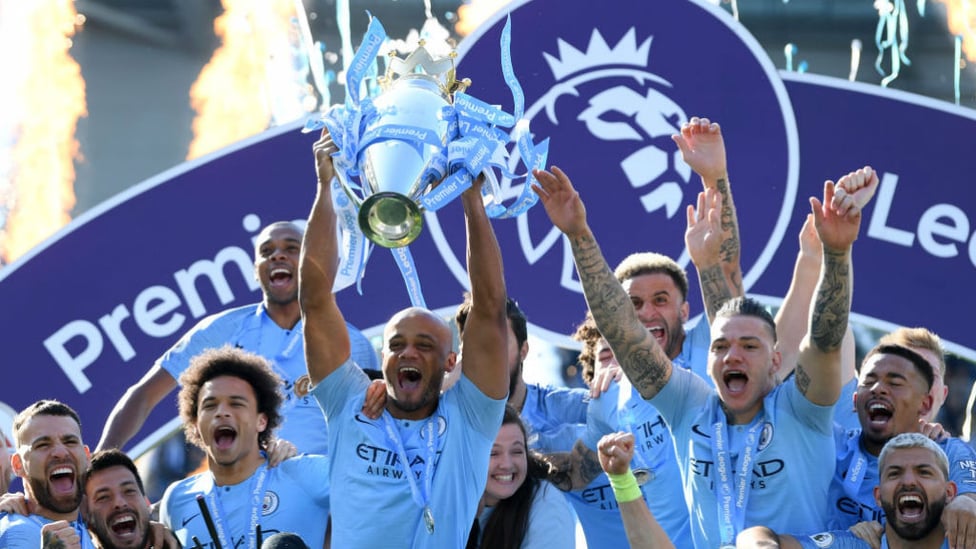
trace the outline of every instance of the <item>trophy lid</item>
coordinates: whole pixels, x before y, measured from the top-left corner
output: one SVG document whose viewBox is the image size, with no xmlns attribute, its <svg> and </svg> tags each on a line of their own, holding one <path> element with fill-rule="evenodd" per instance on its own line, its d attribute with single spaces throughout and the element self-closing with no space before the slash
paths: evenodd
<svg viewBox="0 0 976 549">
<path fill-rule="evenodd" d="M 471 83 L 470 79 L 457 80 L 455 62 L 458 53 L 452 50 L 446 57 L 433 57 L 426 47 L 425 41 L 421 40 L 418 47 L 404 59 L 397 56 L 395 51 L 389 52 L 389 59 L 385 75 L 377 79 L 384 92 L 389 89 L 397 79 L 419 75 L 424 76 L 436 82 L 444 94 L 449 96 L 456 91 L 464 91 Z"/>
</svg>

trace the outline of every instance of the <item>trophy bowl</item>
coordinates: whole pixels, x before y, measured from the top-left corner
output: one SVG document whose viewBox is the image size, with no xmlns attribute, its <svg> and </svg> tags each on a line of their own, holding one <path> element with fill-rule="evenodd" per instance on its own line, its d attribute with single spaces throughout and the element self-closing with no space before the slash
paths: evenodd
<svg viewBox="0 0 976 549">
<path fill-rule="evenodd" d="M 424 194 L 437 186 L 445 175 L 442 160 L 448 140 L 449 124 L 442 111 L 451 104 L 450 98 L 437 80 L 429 75 L 417 73 L 405 75 L 393 81 L 389 89 L 377 96 L 373 102 L 377 114 L 365 127 L 364 135 L 376 136 L 366 143 L 360 154 L 359 164 L 365 198 L 360 206 L 359 223 L 366 237 L 378 245 L 389 248 L 406 246 L 420 234 L 423 222 L 419 201 Z"/>
</svg>

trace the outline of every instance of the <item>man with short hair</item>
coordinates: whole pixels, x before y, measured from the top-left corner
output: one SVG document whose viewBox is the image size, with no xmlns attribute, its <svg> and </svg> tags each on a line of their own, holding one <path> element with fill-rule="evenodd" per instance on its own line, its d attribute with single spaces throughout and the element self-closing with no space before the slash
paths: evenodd
<svg viewBox="0 0 976 549">
<path fill-rule="evenodd" d="M 950 461 L 940 446 L 920 433 L 902 433 L 890 439 L 884 446 L 878 459 L 878 484 L 872 489 L 876 505 L 882 507 L 887 518 L 880 546 L 892 549 L 934 549 L 951 547 L 944 526 L 943 511 L 956 497 L 957 487 L 950 477 Z M 737 547 L 752 548 L 860 549 L 872 547 L 849 530 L 825 532 L 795 539 L 788 536 L 778 536 L 768 528 L 756 527 L 742 532 L 737 542 Z"/>
<path fill-rule="evenodd" d="M 671 138 L 678 146 L 684 160 L 701 178 L 703 189 L 698 198 L 698 217 L 690 204 L 687 213 L 686 245 L 699 277 L 705 315 L 691 325 L 688 298 L 689 285 L 686 271 L 668 256 L 652 252 L 634 253 L 622 260 L 614 270 L 614 276 L 622 284 L 637 312 L 638 319 L 650 332 L 675 366 L 693 371 L 706 381 L 710 380 L 707 367 L 710 338 L 709 325 L 715 313 L 727 299 L 743 295 L 740 255 L 741 248 L 736 212 L 730 187 L 724 140 L 719 124 L 705 118 L 693 117 Z"/>
<path fill-rule="evenodd" d="M 89 451 L 82 441 L 80 418 L 74 410 L 65 404 L 52 400 L 39 400 L 22 411 L 14 418 L 13 433 L 16 451 L 11 457 L 11 464 L 14 471 L 23 481 L 29 515 L 11 514 L 0 514 L 0 547 L 12 549 L 27 549 L 67 547 L 91 547 L 91 539 L 79 515 L 79 509 L 84 495 L 82 481 L 88 466 Z"/>
<path fill-rule="evenodd" d="M 172 484 L 163 496 L 160 508 L 161 521 L 173 531 L 184 546 L 192 546 L 196 537 L 206 546 L 220 544 L 223 548 L 256 547 L 261 536 L 282 532 L 296 532 L 312 547 L 321 547 L 324 541 L 329 507 L 328 462 L 326 456 L 305 454 L 284 461 L 275 467 L 268 468 L 266 451 L 281 420 L 281 381 L 263 357 L 230 347 L 206 351 L 193 359 L 190 366 L 180 377 L 179 409 L 187 439 L 206 451 L 209 470 Z M 212 534 L 208 526 L 208 515 L 215 527 Z"/>
<path fill-rule="evenodd" d="M 339 151 L 326 131 L 313 147 L 317 164 L 318 190 L 308 222 L 300 270 L 300 294 L 308 369 L 314 394 L 329 422 L 331 478 L 334 493 L 354 494 L 332 509 L 332 544 L 336 547 L 464 547 L 488 477 L 489 454 L 501 423 L 508 387 L 506 297 L 500 251 L 481 199 L 481 176 L 461 196 L 466 219 L 468 269 L 472 302 L 461 341 L 464 366 L 459 382 L 441 395 L 443 374 L 456 364 L 451 331 L 445 321 L 430 310 L 412 306 L 393 315 L 384 328 L 383 373 L 387 396 L 382 418 L 374 421 L 359 414 L 369 380 L 350 357 L 348 336 L 332 288 L 336 276 L 339 249 L 330 186 L 334 173 L 331 155 Z"/>
<path fill-rule="evenodd" d="M 689 371 L 675 367 L 660 345 L 661 334 L 650 335 L 629 302 L 629 297 L 612 274 L 587 223 L 584 206 L 568 177 L 555 166 L 551 172 L 536 170 L 537 191 L 551 221 L 568 237 L 586 299 L 599 330 L 610 344 L 618 360 L 639 393 L 659 410 L 671 427 L 689 501 L 694 545 L 699 548 L 732 545 L 739 530 L 754 524 L 790 525 L 799 530 L 814 531 L 824 518 L 828 485 L 833 469 L 832 406 L 840 393 L 840 347 L 850 309 L 850 251 L 860 227 L 860 207 L 835 203 L 833 182 L 825 183 L 823 201 L 811 198 L 816 227 L 824 248 L 824 263 L 811 320 L 811 345 L 802 354 L 793 380 L 777 386 L 775 374 L 781 359 L 775 351 L 776 331 L 772 316 L 759 304 L 747 298 L 732 298 L 716 312 L 711 326 L 710 373 L 715 389 Z M 807 498 L 795 499 L 795 486 L 807 486 Z"/>
<path fill-rule="evenodd" d="M 910 348 L 892 344 L 879 344 L 868 352 L 862 364 L 854 400 L 861 429 L 846 431 L 836 427 L 837 462 L 829 494 L 829 518 L 826 529 L 835 530 L 848 528 L 862 521 L 884 521 L 884 510 L 876 503 L 871 489 L 877 482 L 877 459 L 885 444 L 899 434 L 920 432 L 921 422 L 928 416 L 933 405 L 931 390 L 935 374 L 929 361 Z M 955 483 L 961 496 L 964 492 L 968 497 L 955 499 L 949 512 L 970 516 L 967 520 L 976 522 L 972 509 L 976 509 L 976 460 L 976 452 L 964 442 L 954 437 L 945 437 L 939 443 L 949 460 L 948 478 Z"/>
<path fill-rule="evenodd" d="M 86 512 L 86 523 L 99 549 L 152 549 L 150 521 L 151 512 L 141 478 L 135 465 L 127 455 L 115 448 L 96 452 L 92 455 L 89 469 L 85 476 Z M 173 537 L 163 547 L 175 549 L 179 545 Z"/>
<path fill-rule="evenodd" d="M 109 415 L 96 450 L 107 448 L 120 448 L 136 434 L 157 404 L 176 387 L 178 378 L 189 366 L 191 359 L 205 350 L 230 345 L 265 357 L 282 380 L 285 398 L 282 405 L 283 423 L 277 436 L 294 444 L 300 453 L 326 454 L 328 437 L 323 417 L 316 403 L 308 394 L 308 380 L 305 369 L 300 310 L 297 299 L 298 286 L 297 271 L 303 230 L 292 222 L 278 221 L 265 227 L 254 239 L 254 272 L 263 292 L 262 302 L 227 310 L 204 318 L 161 357 L 140 380 L 129 388 Z M 342 328 L 348 331 L 357 363 L 364 368 L 378 368 L 376 351 L 362 333 L 349 323 Z"/>
<path fill-rule="evenodd" d="M 940 337 L 924 327 L 900 327 L 880 338 L 879 345 L 893 344 L 909 348 L 919 354 L 931 365 L 934 375 L 930 393 L 933 401 L 931 408 L 923 418 L 928 422 L 934 422 L 942 407 L 945 402 L 949 389 L 945 384 L 945 375 L 946 371 L 945 354 Z"/>
</svg>

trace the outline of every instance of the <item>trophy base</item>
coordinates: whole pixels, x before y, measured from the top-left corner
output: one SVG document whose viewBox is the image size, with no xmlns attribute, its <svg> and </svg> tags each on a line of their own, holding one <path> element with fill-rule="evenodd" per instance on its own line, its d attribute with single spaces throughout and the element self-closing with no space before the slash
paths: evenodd
<svg viewBox="0 0 976 549">
<path fill-rule="evenodd" d="M 420 233 L 423 225 L 423 219 L 420 209 L 417 204 L 401 194 L 393 192 L 380 192 L 371 195 L 364 200 L 359 210 L 359 223 L 364 234 L 369 240 L 382 247 L 391 248 L 403 247 L 415 240 Z"/>
</svg>

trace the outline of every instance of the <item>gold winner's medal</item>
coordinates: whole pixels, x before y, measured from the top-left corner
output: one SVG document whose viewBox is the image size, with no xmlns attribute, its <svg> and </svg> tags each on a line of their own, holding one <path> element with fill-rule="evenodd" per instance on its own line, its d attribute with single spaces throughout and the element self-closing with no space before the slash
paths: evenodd
<svg viewBox="0 0 976 549">
<path fill-rule="evenodd" d="M 434 518 L 431 510 L 429 506 L 425 506 L 423 510 L 423 518 L 427 532 L 430 534 L 434 534 Z"/>
<path fill-rule="evenodd" d="M 642 486 L 654 478 L 654 474 L 649 469 L 643 468 L 639 468 L 632 471 L 635 477 L 636 481 L 639 486 Z"/>
<path fill-rule="evenodd" d="M 295 395 L 300 398 L 304 397 L 309 394 L 310 386 L 311 385 L 310 378 L 306 373 L 297 379 L 294 383 L 293 388 Z"/>
</svg>

